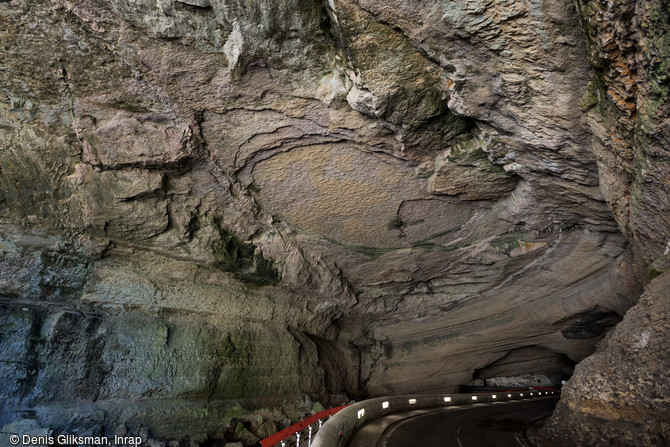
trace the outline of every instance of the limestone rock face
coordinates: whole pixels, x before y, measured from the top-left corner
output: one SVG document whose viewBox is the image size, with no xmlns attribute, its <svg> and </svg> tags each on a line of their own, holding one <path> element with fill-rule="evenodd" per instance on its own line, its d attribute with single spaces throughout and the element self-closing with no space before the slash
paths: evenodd
<svg viewBox="0 0 670 447">
<path fill-rule="evenodd" d="M 622 323 L 617 326 L 603 343 L 598 352 L 577 365 L 574 375 L 563 388 L 562 398 L 546 430 L 552 438 L 560 440 L 563 445 L 584 445 L 595 446 L 618 445 L 663 445 L 670 437 L 670 400 L 668 396 L 670 385 L 670 349 L 667 332 L 670 327 L 670 304 L 667 291 L 670 286 L 670 275 L 666 273 L 650 283 L 638 304 L 629 310 Z"/>
<path fill-rule="evenodd" d="M 670 87 L 668 78 L 670 23 L 666 4 L 661 1 L 618 0 L 610 3 L 586 0 L 577 2 L 588 42 L 589 54 L 595 73 L 580 104 L 587 116 L 593 132 L 593 149 L 597 157 L 603 192 L 624 234 L 632 240 L 640 270 L 647 275 L 647 268 L 653 263 L 649 274 L 652 278 L 668 268 L 667 249 L 670 238 L 670 227 L 667 214 L 658 208 L 661 203 L 667 206 L 670 190 L 667 180 L 670 174 L 668 148 L 670 144 L 670 129 L 668 124 L 670 102 L 668 98 Z"/>
<path fill-rule="evenodd" d="M 93 419 L 115 424 L 143 420 L 160 437 L 188 431 L 190 421 L 229 415 L 231 401 L 273 406 L 286 396 L 348 393 L 351 397 L 453 389 L 475 378 L 498 379 L 535 373 L 558 380 L 587 355 L 638 298 L 640 260 L 659 253 L 665 215 L 648 211 L 667 186 L 651 184 L 635 203 L 634 226 L 607 207 L 623 199 L 628 183 L 607 159 L 611 147 L 594 115 L 581 112 L 594 105 L 583 94 L 596 91 L 589 57 L 594 37 L 581 31 L 578 11 L 569 3 L 553 0 L 543 2 L 408 0 L 182 0 L 14 0 L 0 3 L 0 43 L 0 255 L 0 351 L 8 360 L 0 365 L 1 393 L 6 402 L 0 422 L 13 422 L 25 408 L 37 408 L 43 421 L 58 421 L 65 400 L 91 403 L 80 424 Z M 183 425 L 156 416 L 158 409 L 172 408 Z M 625 236 L 646 235 L 634 255 Z M 660 115 L 645 135 L 665 135 Z M 221 402 L 222 407 L 198 407 L 198 402 Z"/>
<path fill-rule="evenodd" d="M 670 229 L 668 218 L 670 160 L 667 155 L 670 144 L 669 110 L 670 18 L 666 3 L 659 1 L 621 1 L 605 2 L 585 0 L 577 3 L 587 39 L 594 75 L 580 103 L 593 132 L 593 148 L 598 160 L 601 188 L 622 230 L 631 242 L 635 256 L 634 267 L 638 276 L 647 281 L 653 279 L 639 303 L 627 313 L 610 337 L 603 341 L 598 353 L 579 364 L 564 390 L 563 396 L 547 429 L 549 435 L 567 445 L 667 445 L 670 440 L 668 393 L 668 326 L 668 274 Z"/>
</svg>

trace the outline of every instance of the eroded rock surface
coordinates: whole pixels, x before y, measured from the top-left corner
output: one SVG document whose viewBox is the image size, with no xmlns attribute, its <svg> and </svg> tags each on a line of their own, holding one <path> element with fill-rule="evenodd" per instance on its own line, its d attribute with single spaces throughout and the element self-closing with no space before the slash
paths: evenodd
<svg viewBox="0 0 670 447">
<path fill-rule="evenodd" d="M 650 264 L 655 264 L 648 273 L 653 278 L 668 268 L 667 254 L 670 235 L 667 206 L 670 190 L 666 180 L 670 174 L 668 152 L 670 133 L 668 122 L 670 102 L 668 98 L 670 83 L 668 79 L 670 56 L 670 20 L 667 5 L 661 1 L 618 0 L 613 2 L 579 1 L 578 6 L 589 45 L 589 55 L 596 72 L 580 105 L 586 112 L 594 137 L 593 149 L 598 158 L 602 189 L 624 234 L 632 241 L 640 269 L 646 271 Z"/>
<path fill-rule="evenodd" d="M 595 350 L 595 345 L 638 298 L 641 261 L 658 252 L 666 230 L 651 231 L 664 217 L 646 217 L 656 197 L 643 193 L 634 227 L 610 210 L 625 187 L 607 160 L 607 145 L 595 116 L 579 109 L 594 83 L 587 43 L 574 6 L 566 2 L 309 0 L 255 1 L 186 0 L 36 1 L 0 2 L 1 35 L 5 53 L 0 64 L 0 282 L 4 321 L 0 344 L 9 361 L 0 368 L 6 405 L 0 421 L 14 421 L 28 406 L 39 406 L 42 420 L 61 402 L 75 398 L 117 415 L 124 400 L 138 401 L 113 422 L 122 423 L 146 406 L 178 406 L 180 402 L 268 398 L 276 405 L 285 396 L 347 392 L 351 396 L 453 389 L 479 376 L 493 379 L 539 372 L 558 379 Z M 173 435 L 170 419 L 151 419 L 156 434 Z M 651 242 L 631 252 L 626 238 L 639 233 Z M 180 413 L 184 431 L 200 413 Z"/>
<path fill-rule="evenodd" d="M 549 425 L 545 429 L 552 439 L 559 440 L 564 445 L 575 445 L 604 446 L 609 445 L 626 446 L 635 445 L 646 446 L 663 445 L 670 437 L 670 400 L 667 396 L 670 385 L 670 351 L 667 334 L 670 324 L 670 304 L 667 298 L 670 285 L 670 275 L 666 273 L 650 283 L 637 305 L 630 309 L 623 320 L 602 343 L 598 352 L 577 365 L 574 376 L 563 388 L 563 395 Z"/>
<path fill-rule="evenodd" d="M 568 385 L 547 430 L 551 437 L 569 445 L 667 445 L 670 441 L 667 389 L 670 382 L 668 375 L 668 274 L 668 244 L 670 229 L 667 218 L 670 195 L 668 187 L 670 134 L 669 120 L 670 14 L 666 3 L 658 1 L 621 1 L 605 2 L 588 0 L 577 3 L 589 45 L 589 55 L 594 68 L 594 76 L 580 104 L 593 131 L 593 149 L 598 158 L 602 190 L 622 230 L 631 242 L 635 255 L 634 268 L 645 281 L 652 280 L 639 304 L 628 312 L 609 338 L 601 344 L 598 353 L 579 364 Z"/>
</svg>

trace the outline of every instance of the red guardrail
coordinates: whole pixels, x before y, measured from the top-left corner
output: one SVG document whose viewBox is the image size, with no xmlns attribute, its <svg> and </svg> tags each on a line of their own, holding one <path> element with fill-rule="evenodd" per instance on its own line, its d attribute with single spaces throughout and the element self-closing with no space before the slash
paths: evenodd
<svg viewBox="0 0 670 447">
<path fill-rule="evenodd" d="M 296 433 L 301 431 L 321 419 L 335 414 L 349 405 L 345 405 L 343 406 L 337 407 L 317 413 L 283 430 L 278 432 L 271 436 L 262 440 L 261 443 L 262 447 L 270 447 L 275 445 L 286 439 Z"/>
<path fill-rule="evenodd" d="M 260 445 L 263 447 L 271 447 L 308 427 L 319 420 L 335 414 L 350 405 L 346 405 L 337 407 L 317 413 L 283 430 L 278 432 L 271 436 L 262 440 Z M 560 391 L 558 389 L 547 387 L 530 387 L 528 388 L 522 388 L 504 391 L 492 391 L 489 393 L 501 393 L 540 390 Z"/>
</svg>

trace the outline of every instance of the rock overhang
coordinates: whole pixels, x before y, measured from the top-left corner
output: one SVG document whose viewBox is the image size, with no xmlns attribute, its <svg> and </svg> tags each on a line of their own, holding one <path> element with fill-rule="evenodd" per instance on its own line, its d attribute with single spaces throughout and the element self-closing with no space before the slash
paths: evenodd
<svg viewBox="0 0 670 447">
<path fill-rule="evenodd" d="M 353 394 L 432 390 L 460 385 L 520 349 L 541 349 L 579 361 L 594 350 L 603 322 L 588 320 L 576 331 L 570 322 L 595 308 L 621 316 L 638 295 L 627 245 L 601 193 L 591 133 L 578 105 L 590 71 L 574 10 L 552 2 L 542 11 L 528 5 L 493 2 L 485 10 L 436 1 L 423 8 L 412 2 L 253 2 L 248 9 L 238 2 L 90 2 L 37 5 L 52 15 L 29 14 L 25 1 L 3 5 L 10 47 L 2 107 L 2 216 L 3 290 L 23 299 L 50 299 L 102 308 L 111 313 L 138 312 L 158 318 L 172 313 L 273 327 L 253 340 L 291 339 L 305 347 L 305 357 L 291 350 L 290 358 L 312 368 L 356 377 L 331 383 Z M 40 55 L 39 32 L 58 42 L 53 56 Z M 352 356 L 349 374 L 327 364 L 330 357 Z M 242 342 L 252 357 L 229 360 L 255 369 L 249 358 L 270 355 Z M 311 382 L 302 391 L 323 392 L 328 379 Z M 506 364 L 506 373 L 528 373 L 529 363 L 521 359 L 517 369 Z M 288 378 L 260 394 L 284 392 Z M 49 237 L 47 242 L 26 242 L 32 232 Z M 21 55 L 29 53 L 36 63 L 27 69 Z M 230 398 L 245 384 L 232 382 Z M 552 367 L 564 368 L 542 353 Z M 22 47 L 16 36 L 27 36 Z"/>
</svg>

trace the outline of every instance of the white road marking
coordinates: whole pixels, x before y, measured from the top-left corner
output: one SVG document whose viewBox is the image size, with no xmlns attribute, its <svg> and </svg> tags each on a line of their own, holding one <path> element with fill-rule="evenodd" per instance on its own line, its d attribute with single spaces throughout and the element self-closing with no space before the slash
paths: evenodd
<svg viewBox="0 0 670 447">
<path fill-rule="evenodd" d="M 463 447 L 463 443 L 462 445 L 459 435 L 461 430 L 461 426 L 459 425 L 456 432 L 456 439 L 458 443 L 459 447 Z"/>
</svg>

